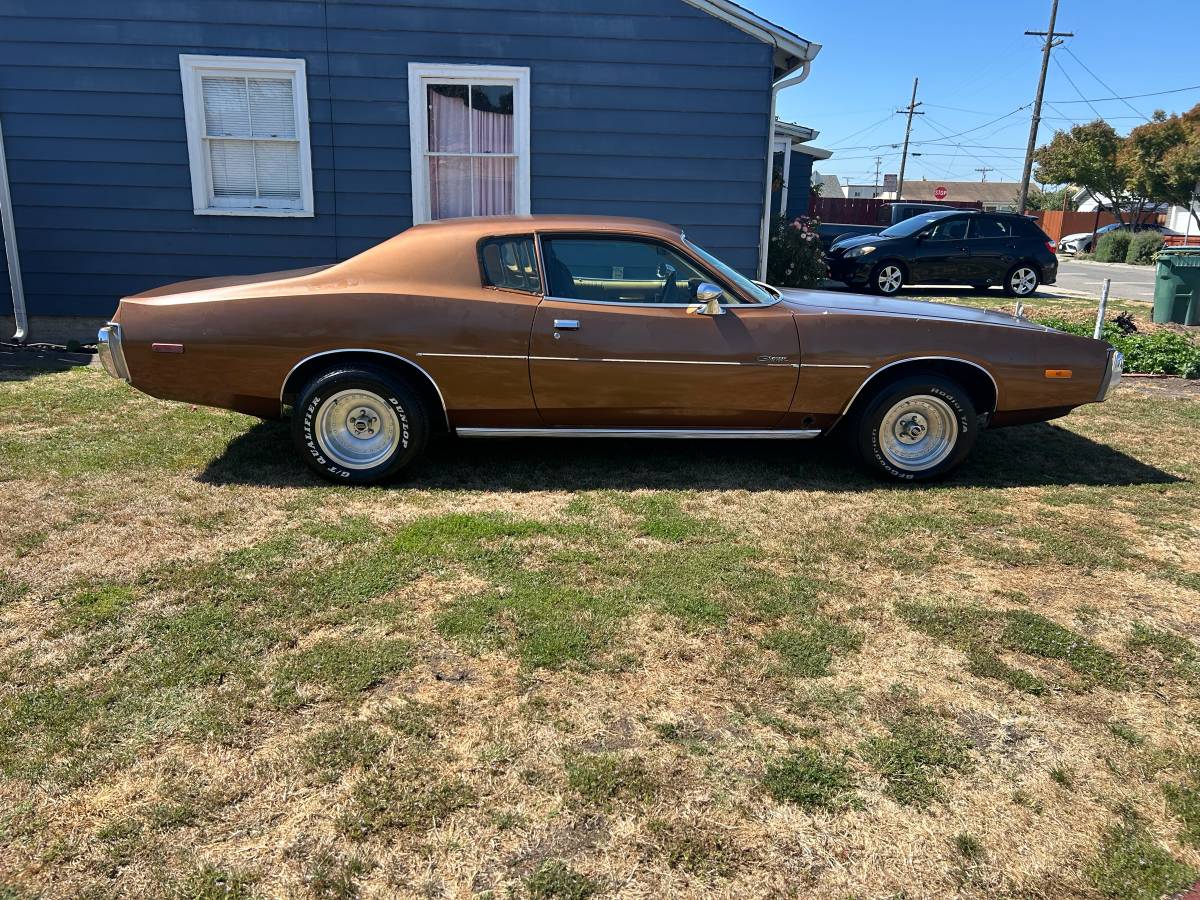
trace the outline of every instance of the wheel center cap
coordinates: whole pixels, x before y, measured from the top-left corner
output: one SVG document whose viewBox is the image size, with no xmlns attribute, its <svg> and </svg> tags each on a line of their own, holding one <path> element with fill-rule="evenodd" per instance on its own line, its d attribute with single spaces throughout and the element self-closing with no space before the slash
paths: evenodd
<svg viewBox="0 0 1200 900">
<path fill-rule="evenodd" d="M 378 429 L 378 417 L 365 407 L 353 412 L 347 419 L 347 425 L 350 433 L 357 437 L 368 438 L 374 435 Z"/>
<path fill-rule="evenodd" d="M 902 418 L 897 422 L 896 431 L 896 436 L 899 441 L 906 444 L 914 443 L 919 440 L 927 433 L 928 427 L 926 419 L 921 414 L 913 413 Z"/>
</svg>

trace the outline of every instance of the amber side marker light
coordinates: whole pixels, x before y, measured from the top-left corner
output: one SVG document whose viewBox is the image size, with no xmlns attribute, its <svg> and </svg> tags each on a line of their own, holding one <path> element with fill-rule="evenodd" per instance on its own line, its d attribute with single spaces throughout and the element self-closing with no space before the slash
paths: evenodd
<svg viewBox="0 0 1200 900">
<path fill-rule="evenodd" d="M 1068 369 L 1046 369 L 1044 372 L 1045 377 L 1048 378 L 1070 379 L 1072 376 L 1072 370 Z"/>
</svg>

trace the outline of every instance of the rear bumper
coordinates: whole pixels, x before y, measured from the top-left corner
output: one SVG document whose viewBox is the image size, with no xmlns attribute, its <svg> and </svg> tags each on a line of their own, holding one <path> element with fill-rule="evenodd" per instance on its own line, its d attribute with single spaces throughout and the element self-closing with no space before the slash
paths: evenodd
<svg viewBox="0 0 1200 900">
<path fill-rule="evenodd" d="M 130 376 L 124 353 L 120 324 L 111 322 L 99 330 L 97 338 L 98 355 L 106 372 L 113 377 L 130 382 Z"/>
</svg>

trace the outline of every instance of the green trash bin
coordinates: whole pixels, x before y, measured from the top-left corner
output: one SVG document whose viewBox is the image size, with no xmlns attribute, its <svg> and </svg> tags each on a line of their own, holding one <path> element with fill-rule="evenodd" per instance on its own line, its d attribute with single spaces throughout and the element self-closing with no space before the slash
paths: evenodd
<svg viewBox="0 0 1200 900">
<path fill-rule="evenodd" d="M 1158 253 L 1152 321 L 1156 323 L 1175 323 L 1187 325 L 1200 325 L 1200 248 L 1168 248 Z"/>
</svg>

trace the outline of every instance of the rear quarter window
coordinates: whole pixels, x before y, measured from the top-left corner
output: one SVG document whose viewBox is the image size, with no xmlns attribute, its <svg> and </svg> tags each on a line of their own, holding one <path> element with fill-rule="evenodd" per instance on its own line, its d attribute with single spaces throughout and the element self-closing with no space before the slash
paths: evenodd
<svg viewBox="0 0 1200 900">
<path fill-rule="evenodd" d="M 541 279 L 532 236 L 522 235 L 486 238 L 479 242 L 479 254 L 483 286 L 534 294 L 542 293 Z"/>
</svg>

